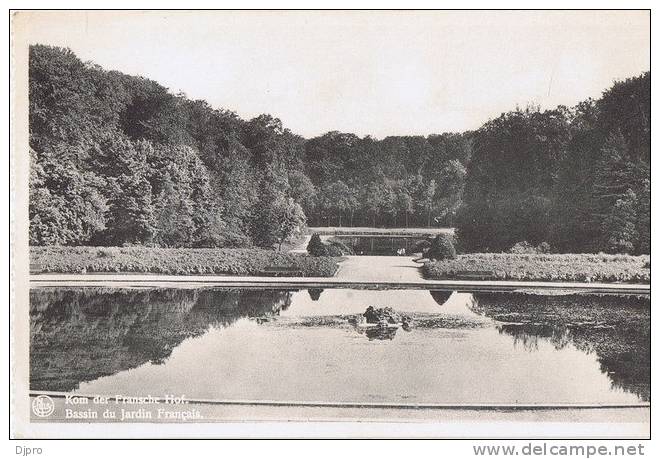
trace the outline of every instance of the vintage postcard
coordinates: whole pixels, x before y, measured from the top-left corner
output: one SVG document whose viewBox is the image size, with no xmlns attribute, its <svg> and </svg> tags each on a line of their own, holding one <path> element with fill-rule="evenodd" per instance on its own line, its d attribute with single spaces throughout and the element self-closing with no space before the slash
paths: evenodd
<svg viewBox="0 0 660 459">
<path fill-rule="evenodd" d="M 11 11 L 11 160 L 12 174 L 11 435 L 15 438 L 287 437 L 576 438 L 650 438 L 651 146 L 650 11 L 488 11 Z"/>
</svg>

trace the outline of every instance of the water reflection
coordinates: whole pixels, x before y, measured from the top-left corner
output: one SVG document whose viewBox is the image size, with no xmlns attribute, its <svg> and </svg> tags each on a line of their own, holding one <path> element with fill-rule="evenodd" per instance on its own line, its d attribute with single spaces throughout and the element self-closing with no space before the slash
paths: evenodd
<svg viewBox="0 0 660 459">
<path fill-rule="evenodd" d="M 30 292 L 30 389 L 97 393 L 184 393 L 205 398 L 348 400 L 413 400 L 448 403 L 629 402 L 650 399 L 649 298 L 584 295 L 550 296 L 541 295 L 434 292 L 422 290 L 397 290 L 385 291 L 338 289 L 302 291 L 215 289 L 146 289 L 48 288 Z M 362 314 L 368 304 L 400 310 L 415 318 L 410 334 L 396 328 L 358 327 L 348 319 Z"/>
<path fill-rule="evenodd" d="M 530 352 L 538 350 L 539 340 L 545 340 L 550 342 L 558 350 L 565 348 L 571 341 L 568 328 L 562 327 L 558 327 L 547 324 L 501 324 L 496 327 L 502 333 L 514 337 L 514 346 L 522 346 L 522 348 Z"/>
<path fill-rule="evenodd" d="M 145 363 L 162 364 L 179 344 L 186 339 L 204 334 L 211 327 L 226 327 L 242 317 L 265 318 L 278 314 L 290 306 L 292 291 L 252 290 L 132 289 L 125 290 L 84 288 L 80 289 L 39 289 L 30 291 L 30 385 L 33 390 L 69 391 L 78 387 L 79 383 L 140 366 Z"/>
<path fill-rule="evenodd" d="M 521 293 L 475 293 L 475 310 L 498 321 L 509 322 L 497 326 L 499 332 L 514 337 L 514 343 L 529 351 L 538 349 L 539 340 L 549 341 L 557 350 L 564 349 L 569 343 L 586 353 L 594 353 L 597 357 L 602 372 L 606 373 L 614 386 L 636 394 L 645 401 L 650 400 L 650 298 L 645 296 L 598 295 L 594 294 L 544 295 Z"/>
<path fill-rule="evenodd" d="M 323 291 L 323 289 L 308 289 L 308 292 L 309 296 L 312 300 L 313 301 L 318 301 Z"/>
<path fill-rule="evenodd" d="M 380 326 L 368 327 L 361 327 L 357 326 L 356 329 L 360 334 L 364 334 L 370 341 L 375 340 L 393 340 L 396 335 L 398 327 L 384 327 Z"/>
<path fill-rule="evenodd" d="M 436 290 L 430 290 L 429 292 L 431 296 L 438 305 L 443 306 L 451 296 L 454 292 L 450 291 Z"/>
</svg>

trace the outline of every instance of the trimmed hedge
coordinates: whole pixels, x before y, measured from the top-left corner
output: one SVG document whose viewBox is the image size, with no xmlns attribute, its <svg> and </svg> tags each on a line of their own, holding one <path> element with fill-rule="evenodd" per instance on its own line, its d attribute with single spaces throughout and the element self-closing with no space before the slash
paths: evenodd
<svg viewBox="0 0 660 459">
<path fill-rule="evenodd" d="M 337 260 L 331 257 L 312 257 L 302 254 L 284 253 L 261 249 L 218 249 L 123 247 L 74 247 L 52 246 L 32 246 L 30 250 L 30 265 L 39 267 L 41 272 L 64 273 L 149 273 L 183 275 L 216 274 L 233 275 L 260 275 L 267 267 L 297 267 L 305 277 L 332 277 L 338 269 Z"/>
<path fill-rule="evenodd" d="M 335 238 L 331 238 L 326 242 L 322 242 L 318 233 L 314 233 L 310 239 L 306 249 L 311 256 L 317 257 L 321 256 L 340 257 L 347 255 L 354 255 L 354 251 L 344 243 Z"/>
<path fill-rule="evenodd" d="M 425 277 L 432 279 L 454 279 L 462 273 L 472 271 L 492 271 L 492 280 L 541 281 L 576 282 L 605 282 L 650 283 L 650 270 L 646 267 L 651 257 L 647 255 L 640 256 L 595 254 L 532 254 L 476 253 L 460 255 L 454 260 L 445 260 L 425 263 L 423 270 Z"/>
<path fill-rule="evenodd" d="M 450 235 L 442 234 L 438 234 L 433 240 L 429 249 L 424 255 L 431 260 L 437 260 L 456 259 L 456 252 Z"/>
<path fill-rule="evenodd" d="M 327 256 L 327 251 L 326 247 L 321 240 L 319 235 L 316 233 L 311 236 L 311 237 L 306 248 L 307 252 L 312 256 L 317 257 L 323 256 Z"/>
</svg>

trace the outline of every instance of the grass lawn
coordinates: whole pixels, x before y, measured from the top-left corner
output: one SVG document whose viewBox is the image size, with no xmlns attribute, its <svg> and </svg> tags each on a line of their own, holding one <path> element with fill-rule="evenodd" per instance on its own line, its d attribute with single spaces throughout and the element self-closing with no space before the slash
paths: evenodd
<svg viewBox="0 0 660 459">
<path fill-rule="evenodd" d="M 430 279 L 455 279 L 461 277 L 462 273 L 470 271 L 484 271 L 492 273 L 488 278 L 494 280 L 584 282 L 607 282 L 650 283 L 650 269 L 648 264 L 650 256 L 613 255 L 599 254 L 514 254 L 492 253 L 461 254 L 455 259 L 425 263 L 423 268 L 424 276 Z"/>
<path fill-rule="evenodd" d="M 338 269 L 337 259 L 330 257 L 313 257 L 302 254 L 294 254 L 262 249 L 208 249 L 174 248 L 120 247 L 84 247 L 32 246 L 30 250 L 30 265 L 35 271 L 57 273 L 150 273 L 180 275 L 216 274 L 235 275 L 260 275 L 269 267 L 287 267 L 296 268 L 305 277 L 332 277 Z"/>
</svg>

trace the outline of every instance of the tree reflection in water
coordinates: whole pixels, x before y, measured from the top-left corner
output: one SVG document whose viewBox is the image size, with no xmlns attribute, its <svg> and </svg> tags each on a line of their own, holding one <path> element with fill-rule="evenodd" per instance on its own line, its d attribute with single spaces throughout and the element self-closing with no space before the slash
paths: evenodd
<svg viewBox="0 0 660 459">
<path fill-rule="evenodd" d="M 372 327 L 356 327 L 358 333 L 363 334 L 371 341 L 376 340 L 393 340 L 397 333 L 398 327 L 381 327 L 376 326 Z"/>
<path fill-rule="evenodd" d="M 430 290 L 429 292 L 432 297 L 437 304 L 441 306 L 449 299 L 454 292 L 450 290 L 449 291 L 443 290 Z"/>
<path fill-rule="evenodd" d="M 560 326 L 555 326 L 548 324 L 502 324 L 497 326 L 500 333 L 512 336 L 514 340 L 514 346 L 520 346 L 529 351 L 537 351 L 539 340 L 546 340 L 551 342 L 556 349 L 561 350 L 571 343 L 570 333 L 568 328 Z"/>
<path fill-rule="evenodd" d="M 160 365 L 183 340 L 204 334 L 211 327 L 225 327 L 244 317 L 262 318 L 276 315 L 290 306 L 292 292 L 271 290 L 163 289 L 46 288 L 31 290 L 30 295 L 30 389 L 37 390 L 70 391 L 78 388 L 80 383 L 136 367 L 148 362 Z"/>
<path fill-rule="evenodd" d="M 220 289 L 144 289 L 42 288 L 30 291 L 30 386 L 32 390 L 72 391 L 82 383 L 148 364 L 160 364 L 166 361 L 176 347 L 186 339 L 202 335 L 212 328 L 225 327 L 244 317 L 267 323 L 292 303 L 292 291 Z M 539 340 L 548 340 L 557 350 L 572 345 L 584 352 L 596 354 L 602 371 L 606 373 L 614 386 L 635 394 L 644 400 L 650 400 L 650 301 L 649 297 L 575 294 L 559 296 L 518 293 L 474 293 L 466 307 L 479 314 L 454 314 L 452 309 L 440 308 L 438 312 L 414 313 L 414 329 L 473 329 L 496 326 L 500 333 L 512 337 L 516 345 L 532 352 L 537 349 Z M 349 314 L 334 316 L 290 317 L 276 321 L 281 326 L 352 327 Z M 355 328 L 370 340 L 393 340 L 398 328 Z M 444 305 L 451 292 L 431 292 L 436 302 Z M 311 299 L 321 293 L 309 291 Z"/>
<path fill-rule="evenodd" d="M 614 386 L 635 394 L 646 401 L 650 401 L 650 298 L 646 296 L 582 294 L 558 295 L 554 296 L 522 293 L 474 293 L 476 301 L 473 307 L 476 311 L 494 319 L 505 323 L 497 326 L 500 332 L 512 336 L 516 344 L 522 344 L 525 349 L 535 351 L 539 339 L 549 340 L 558 350 L 571 343 L 581 351 L 596 354 L 603 373 L 607 374 Z"/>
<path fill-rule="evenodd" d="M 313 301 L 318 301 L 323 291 L 323 289 L 308 289 L 308 293 L 310 297 Z"/>
</svg>

